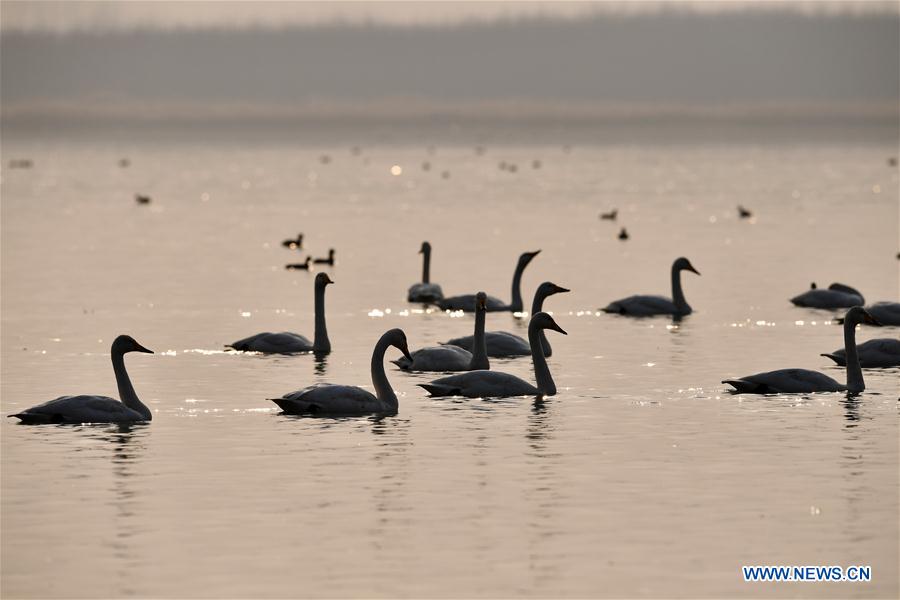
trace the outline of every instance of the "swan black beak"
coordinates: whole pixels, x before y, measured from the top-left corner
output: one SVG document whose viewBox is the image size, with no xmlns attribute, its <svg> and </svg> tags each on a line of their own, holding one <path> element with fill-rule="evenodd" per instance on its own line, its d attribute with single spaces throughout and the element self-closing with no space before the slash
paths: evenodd
<svg viewBox="0 0 900 600">
<path fill-rule="evenodd" d="M 146 353 L 154 354 L 155 353 L 151 350 L 144 347 L 139 344 L 135 343 L 136 348 L 135 346 L 134 350 L 139 352 Z"/>
<path fill-rule="evenodd" d="M 326 273 L 324 278 L 326 286 L 328 284 L 334 284 L 334 283 Z"/>
<path fill-rule="evenodd" d="M 556 331 L 565 335 L 567 335 L 567 332 L 560 327 L 559 325 L 554 322 L 550 323 L 552 324 L 548 324 L 547 328 Z"/>
<path fill-rule="evenodd" d="M 409 361 L 413 361 L 413 359 L 407 348 L 405 344 L 402 348 L 399 348 L 403 354 Z"/>
<path fill-rule="evenodd" d="M 689 266 L 685 269 L 693 272 L 698 275 L 701 275 L 701 273 L 695 269 L 692 265 Z"/>
<path fill-rule="evenodd" d="M 556 286 L 555 292 L 558 293 L 564 293 L 569 292 L 572 290 L 558 286 Z"/>
</svg>

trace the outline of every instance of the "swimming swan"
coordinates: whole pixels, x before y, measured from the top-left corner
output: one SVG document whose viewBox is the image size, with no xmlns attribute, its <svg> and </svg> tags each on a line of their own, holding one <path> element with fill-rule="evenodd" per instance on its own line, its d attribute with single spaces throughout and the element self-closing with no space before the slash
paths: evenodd
<svg viewBox="0 0 900 600">
<path fill-rule="evenodd" d="M 331 347 L 326 328 L 324 308 L 325 287 L 333 282 L 326 273 L 320 273 L 316 276 L 314 285 L 315 309 L 315 325 L 314 342 L 310 342 L 305 336 L 290 332 L 273 333 L 267 332 L 257 334 L 237 341 L 225 346 L 241 351 L 251 351 L 272 354 L 288 354 L 311 351 L 317 354 L 327 354 L 331 352 Z"/>
<path fill-rule="evenodd" d="M 381 336 L 373 351 L 371 363 L 371 376 L 376 395 L 358 387 L 321 383 L 287 394 L 280 398 L 270 400 L 274 402 L 287 414 L 318 416 L 359 416 L 372 414 L 395 415 L 398 410 L 398 400 L 386 377 L 383 363 L 386 350 L 389 346 L 393 346 L 401 351 L 406 357 L 410 358 L 405 333 L 400 329 L 391 329 Z"/>
<path fill-rule="evenodd" d="M 661 296 L 643 295 L 636 295 L 612 302 L 602 310 L 607 313 L 615 313 L 630 316 L 635 316 L 639 317 L 657 315 L 666 315 L 683 316 L 691 313 L 692 309 L 686 301 L 682 290 L 680 272 L 684 269 L 700 275 L 687 258 L 681 257 L 672 263 L 671 272 L 672 300 Z"/>
<path fill-rule="evenodd" d="M 869 340 L 856 346 L 860 365 L 863 368 L 880 368 L 900 366 L 900 340 L 888 338 L 878 338 Z M 846 366 L 846 353 L 844 349 L 839 349 L 829 353 L 820 354 L 831 359 L 840 366 Z"/>
<path fill-rule="evenodd" d="M 435 380 L 428 384 L 418 384 L 434 397 L 442 396 L 489 397 L 532 396 L 554 396 L 557 390 L 541 348 L 539 334 L 544 328 L 567 334 L 547 313 L 539 312 L 532 317 L 528 329 L 528 334 L 536 379 L 537 387 L 513 375 L 496 371 L 478 370 L 449 376 Z"/>
<path fill-rule="evenodd" d="M 522 312 L 523 306 L 520 287 L 522 275 L 525 269 L 531 261 L 541 250 L 531 252 L 525 252 L 519 257 L 512 281 L 512 302 L 508 304 L 493 296 L 487 296 L 487 311 L 492 312 L 501 311 Z M 463 310 L 469 312 L 473 312 L 475 308 L 475 294 L 466 294 L 438 300 L 437 305 L 443 310 Z"/>
<path fill-rule="evenodd" d="M 113 342 L 111 348 L 111 357 L 121 402 L 109 397 L 93 395 L 63 396 L 8 416 L 19 418 L 23 424 L 129 423 L 152 420 L 152 412 L 139 399 L 132 385 L 124 365 L 124 354 L 134 351 L 153 354 L 152 351 L 142 346 L 128 335 L 120 335 Z"/>
<path fill-rule="evenodd" d="M 530 345 L 525 339 L 508 332 L 498 331 L 500 332 L 489 332 L 485 334 L 488 357 L 501 357 L 524 356 L 530 354 Z M 534 296 L 531 312 L 532 316 L 542 311 L 543 303 L 546 298 L 554 294 L 571 291 L 550 282 L 544 282 L 537 289 Z M 474 336 L 465 336 L 448 340 L 445 344 L 459 347 L 471 351 Z M 542 329 L 539 334 L 545 358 L 551 356 L 552 349 Z"/>
<path fill-rule="evenodd" d="M 282 246 L 292 249 L 302 249 L 302 244 L 304 235 L 301 233 L 299 233 L 296 239 L 286 239 L 282 241 Z"/>
<path fill-rule="evenodd" d="M 729 384 L 735 388 L 734 393 L 756 393 L 761 394 L 784 393 L 803 393 L 847 391 L 854 395 L 864 391 L 865 387 L 855 340 L 855 328 L 859 323 L 875 321 L 871 315 L 861 307 L 853 307 L 846 314 L 844 324 L 844 341 L 847 360 L 846 368 L 847 386 L 843 385 L 825 374 L 815 371 L 803 369 L 785 369 L 762 373 L 736 379 L 723 380 L 722 383 Z"/>
<path fill-rule="evenodd" d="M 485 337 L 486 294 L 480 291 L 476 296 L 476 305 L 474 339 L 474 353 L 454 345 L 446 345 L 423 348 L 412 353 L 412 361 L 405 357 L 392 361 L 402 369 L 408 371 L 459 371 L 486 370 L 490 368 L 488 358 Z"/>
<path fill-rule="evenodd" d="M 880 325 L 887 326 L 900 326 L 900 303 L 884 301 L 878 302 L 866 307 L 866 309 Z"/>
<path fill-rule="evenodd" d="M 332 247 L 329 251 L 327 258 L 315 258 L 313 261 L 314 264 L 318 264 L 335 265 L 335 251 Z"/>
<path fill-rule="evenodd" d="M 813 283 L 811 289 L 790 299 L 790 302 L 797 306 L 824 309 L 848 308 L 865 304 L 862 294 L 852 287 L 837 283 L 832 283 L 828 289 L 817 289 Z"/>
<path fill-rule="evenodd" d="M 429 242 L 424 241 L 419 252 L 423 257 L 423 267 L 422 282 L 412 285 L 408 291 L 408 302 L 424 302 L 426 303 L 435 302 L 443 298 L 443 293 L 440 285 L 431 283 L 430 280 L 430 270 L 431 246 Z"/>
</svg>

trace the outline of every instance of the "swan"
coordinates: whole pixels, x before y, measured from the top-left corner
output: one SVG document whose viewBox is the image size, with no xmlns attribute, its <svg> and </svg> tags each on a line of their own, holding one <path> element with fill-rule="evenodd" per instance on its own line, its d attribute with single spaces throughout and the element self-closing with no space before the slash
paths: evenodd
<svg viewBox="0 0 900 600">
<path fill-rule="evenodd" d="M 149 204 L 151 201 L 151 197 L 147 195 L 135 194 L 135 201 L 139 204 Z"/>
<path fill-rule="evenodd" d="M 511 333 L 501 331 L 499 332 L 489 332 L 485 334 L 488 357 L 508 357 L 529 355 L 531 351 L 529 343 L 525 339 Z M 552 295 L 571 291 L 550 282 L 544 282 L 537 289 L 534 296 L 531 312 L 532 316 L 542 311 L 544 299 Z M 466 336 L 449 340 L 445 344 L 459 347 L 471 351 L 473 343 L 473 336 Z M 551 356 L 552 349 L 542 329 L 539 334 L 545 358 Z"/>
<path fill-rule="evenodd" d="M 602 310 L 607 313 L 615 313 L 630 316 L 647 316 L 667 314 L 667 315 L 682 316 L 690 314 L 693 310 L 686 301 L 682 290 L 680 272 L 684 269 L 700 275 L 687 258 L 681 257 L 673 262 L 671 269 L 672 300 L 661 296 L 639 295 L 632 296 L 612 302 Z"/>
<path fill-rule="evenodd" d="M 616 220 L 618 211 L 614 207 L 611 211 L 600 214 L 600 220 Z"/>
<path fill-rule="evenodd" d="M 302 248 L 302 244 L 304 235 L 302 233 L 298 233 L 296 239 L 286 239 L 282 242 L 282 246 L 292 249 L 298 249 Z"/>
<path fill-rule="evenodd" d="M 306 337 L 295 333 L 287 332 L 276 333 L 264 332 L 237 341 L 225 346 L 241 351 L 251 351 L 272 354 L 288 354 L 311 351 L 317 354 L 327 354 L 331 352 L 331 347 L 326 328 L 324 309 L 325 288 L 329 284 L 334 283 L 325 272 L 316 275 L 314 286 L 315 327 L 314 342 L 310 342 Z"/>
<path fill-rule="evenodd" d="M 878 302 L 867 307 L 867 311 L 882 325 L 893 326 L 900 326 L 900 303 L 896 302 Z"/>
<path fill-rule="evenodd" d="M 618 239 L 621 240 L 628 240 L 630 236 L 629 235 L 626 229 L 627 228 L 622 227 L 618 235 Z"/>
<path fill-rule="evenodd" d="M 121 402 L 109 397 L 93 395 L 63 396 L 8 416 L 19 418 L 23 424 L 51 424 L 110 423 L 119 423 L 152 421 L 152 414 L 149 408 L 142 403 L 135 392 L 124 365 L 124 353 L 133 352 L 154 353 L 141 345 L 128 335 L 120 335 L 113 342 L 111 348 L 111 357 Z"/>
<path fill-rule="evenodd" d="M 540 344 L 540 332 L 545 329 L 550 329 L 567 334 L 547 313 L 539 312 L 532 317 L 529 323 L 528 332 L 537 387 L 513 375 L 496 371 L 480 370 L 453 375 L 435 380 L 428 384 L 418 384 L 434 397 L 445 396 L 485 397 L 536 396 L 551 396 L 556 394 L 556 387 L 551 375 Z"/>
<path fill-rule="evenodd" d="M 303 263 L 290 263 L 285 265 L 285 269 L 290 270 L 310 270 L 310 263 L 311 259 L 308 255 Z"/>
<path fill-rule="evenodd" d="M 888 338 L 878 338 L 869 340 L 857 346 L 857 350 L 860 366 L 864 368 L 879 368 L 900 366 L 900 340 Z M 829 353 L 820 354 L 831 359 L 840 366 L 846 366 L 846 353 L 844 349 L 839 349 Z"/>
<path fill-rule="evenodd" d="M 741 205 L 739 204 L 737 208 L 739 215 L 740 218 L 749 218 L 753 216 L 752 212 Z"/>
<path fill-rule="evenodd" d="M 423 267 L 422 282 L 412 285 L 408 291 L 408 302 L 423 302 L 427 303 L 437 301 L 443 298 L 443 293 L 440 285 L 431 283 L 430 278 L 431 244 L 425 240 L 421 246 L 419 253 L 423 255 Z"/>
<path fill-rule="evenodd" d="M 461 371 L 486 370 L 490 369 L 485 338 L 486 293 L 480 291 L 476 296 L 476 305 L 474 339 L 474 350 L 472 351 L 452 345 L 445 345 L 420 349 L 412 353 L 412 360 L 403 357 L 393 362 L 405 371 Z"/>
<path fill-rule="evenodd" d="M 855 306 L 862 306 L 865 302 L 862 294 L 852 287 L 837 283 L 832 283 L 828 289 L 817 289 L 814 283 L 810 289 L 805 292 L 790 299 L 790 302 L 797 306 L 825 309 L 849 308 Z"/>
<path fill-rule="evenodd" d="M 373 414 L 388 415 L 396 415 L 398 408 L 398 400 L 386 377 L 383 362 L 385 352 L 389 346 L 393 346 L 401 351 L 405 357 L 410 358 L 405 333 L 400 329 L 391 329 L 381 336 L 373 351 L 371 365 L 371 376 L 376 395 L 358 387 L 321 383 L 287 394 L 280 398 L 270 400 L 274 402 L 287 414 L 293 414 L 317 416 L 357 416 Z"/>
<path fill-rule="evenodd" d="M 735 379 L 722 380 L 722 383 L 729 384 L 735 388 L 734 393 L 757 393 L 761 394 L 780 393 L 803 393 L 847 391 L 854 395 L 864 391 L 865 387 L 855 340 L 855 327 L 862 322 L 874 322 L 873 318 L 864 308 L 856 306 L 850 309 L 845 316 L 844 325 L 844 341 L 847 360 L 846 368 L 847 385 L 843 385 L 823 373 L 804 369 L 784 369 L 752 375 Z"/>
<path fill-rule="evenodd" d="M 521 296 L 521 280 L 523 272 L 533 258 L 539 254 L 540 250 L 532 252 L 525 252 L 519 257 L 512 281 L 512 301 L 509 305 L 495 297 L 487 296 L 487 312 L 493 312 L 501 311 L 522 312 L 523 302 Z M 466 294 L 438 300 L 437 305 L 443 310 L 461 310 L 472 312 L 475 308 L 475 294 Z"/>
<path fill-rule="evenodd" d="M 320 264 L 335 265 L 335 251 L 333 248 L 329 249 L 328 258 L 317 258 L 313 260 L 313 264 Z"/>
</svg>

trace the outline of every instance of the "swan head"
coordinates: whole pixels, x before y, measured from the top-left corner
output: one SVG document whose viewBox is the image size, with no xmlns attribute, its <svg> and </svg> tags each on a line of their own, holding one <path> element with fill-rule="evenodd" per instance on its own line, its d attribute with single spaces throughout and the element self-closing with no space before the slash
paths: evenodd
<svg viewBox="0 0 900 600">
<path fill-rule="evenodd" d="M 481 291 L 476 294 L 475 301 L 475 307 L 477 312 L 486 312 L 487 308 L 486 299 L 487 301 L 487 296 L 485 292 Z"/>
<path fill-rule="evenodd" d="M 683 257 L 679 257 L 673 264 L 673 269 L 678 271 L 685 270 L 690 271 L 698 275 L 700 275 L 699 271 L 696 270 L 687 258 Z"/>
<path fill-rule="evenodd" d="M 845 323 L 849 323 L 854 327 L 858 324 L 864 323 L 877 326 L 882 324 L 877 319 L 861 306 L 856 306 L 849 309 L 845 316 L 844 321 Z"/>
<path fill-rule="evenodd" d="M 419 252 L 421 254 L 425 254 L 430 253 L 431 249 L 431 244 L 427 241 L 423 241 Z"/>
<path fill-rule="evenodd" d="M 315 284 L 316 288 L 325 288 L 328 284 L 332 284 L 334 283 L 330 278 L 327 273 L 321 272 L 316 275 Z M 307 261 L 309 261 L 309 257 L 307 257 Z"/>
<path fill-rule="evenodd" d="M 525 266 L 529 264 L 533 258 L 539 254 L 541 250 L 530 252 L 526 252 L 520 255 L 519 260 L 519 265 Z"/>
<path fill-rule="evenodd" d="M 539 312 L 532 317 L 529 326 L 529 330 L 533 327 L 539 329 L 549 329 L 567 335 L 567 332 L 560 327 L 548 313 L 543 312 Z"/>
<path fill-rule="evenodd" d="M 557 285 L 555 283 L 549 282 L 543 282 L 538 288 L 536 295 L 540 295 L 540 296 L 545 298 L 551 295 L 559 293 L 565 293 L 570 291 L 570 290 Z"/>
<path fill-rule="evenodd" d="M 335 254 L 335 250 L 332 248 L 330 248 L 329 251 L 329 258 L 332 259 L 333 259 Z"/>
<path fill-rule="evenodd" d="M 130 335 L 119 335 L 114 341 L 111 348 L 113 354 L 123 354 L 135 351 L 145 353 L 153 353 L 153 351 L 144 347 L 135 340 Z"/>
<path fill-rule="evenodd" d="M 394 328 L 385 333 L 382 339 L 402 352 L 405 357 L 412 362 L 413 359 L 409 352 L 407 339 L 403 330 L 398 328 Z"/>
</svg>

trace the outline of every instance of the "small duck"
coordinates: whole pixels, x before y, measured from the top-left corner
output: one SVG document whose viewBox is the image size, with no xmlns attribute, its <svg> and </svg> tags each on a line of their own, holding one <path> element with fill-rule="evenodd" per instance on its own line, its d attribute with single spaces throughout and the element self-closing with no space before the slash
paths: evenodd
<svg viewBox="0 0 900 600">
<path fill-rule="evenodd" d="M 310 265 L 311 259 L 308 255 L 303 263 L 290 263 L 285 265 L 285 269 L 290 270 L 310 270 Z"/>
<path fill-rule="evenodd" d="M 600 214 L 600 220 L 609 220 L 616 221 L 617 217 L 618 210 L 614 208 L 611 211 Z"/>
<path fill-rule="evenodd" d="M 741 205 L 738 205 L 737 208 L 739 215 L 740 218 L 751 218 L 753 215 L 753 213 Z"/>
<path fill-rule="evenodd" d="M 303 234 L 299 233 L 296 239 L 291 239 L 293 238 L 286 239 L 282 242 L 282 246 L 292 249 L 302 249 Z"/>
<path fill-rule="evenodd" d="M 146 195 L 136 194 L 135 195 L 135 201 L 139 204 L 149 204 L 151 201 L 151 197 Z"/>
<path fill-rule="evenodd" d="M 630 236 L 629 235 L 626 229 L 623 226 L 620 231 L 618 235 L 618 239 L 621 240 L 628 240 Z"/>
<path fill-rule="evenodd" d="M 329 249 L 329 253 L 327 258 L 317 258 L 313 260 L 313 264 L 318 264 L 335 265 L 335 250 L 333 249 Z"/>
</svg>

